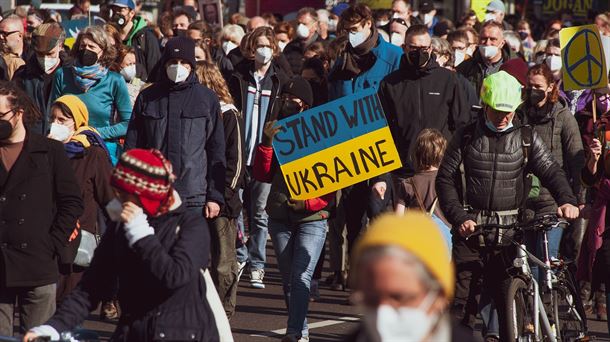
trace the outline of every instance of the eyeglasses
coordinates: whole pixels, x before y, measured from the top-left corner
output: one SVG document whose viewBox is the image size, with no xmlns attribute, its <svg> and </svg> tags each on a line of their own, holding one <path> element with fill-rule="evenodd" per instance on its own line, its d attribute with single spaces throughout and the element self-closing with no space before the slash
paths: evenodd
<svg viewBox="0 0 610 342">
<path fill-rule="evenodd" d="M 10 109 L 9 111 L 2 113 L 0 113 L 0 118 L 2 118 L 11 112 L 15 111 L 13 110 L 15 109 Z"/>
<path fill-rule="evenodd" d="M 392 23 L 395 22 L 400 24 L 404 26 L 408 26 L 405 20 L 401 18 L 393 18 L 391 21 Z"/>
<path fill-rule="evenodd" d="M 414 50 L 426 50 L 430 49 L 430 46 L 418 46 L 408 45 L 409 50 L 413 51 Z"/>
<path fill-rule="evenodd" d="M 4 31 L 0 31 L 0 37 L 7 37 L 12 34 L 21 32 L 17 30 L 15 31 L 10 31 L 8 32 Z"/>
</svg>

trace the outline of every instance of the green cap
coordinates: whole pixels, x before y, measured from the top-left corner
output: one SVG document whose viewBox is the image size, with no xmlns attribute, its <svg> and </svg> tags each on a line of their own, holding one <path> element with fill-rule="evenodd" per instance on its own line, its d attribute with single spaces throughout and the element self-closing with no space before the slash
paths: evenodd
<svg viewBox="0 0 610 342">
<path fill-rule="evenodd" d="M 515 111 L 522 102 L 522 86 L 518 80 L 505 71 L 500 71 L 491 75 L 490 75 L 483 80 L 481 91 L 481 101 L 495 110 L 509 113 Z"/>
</svg>

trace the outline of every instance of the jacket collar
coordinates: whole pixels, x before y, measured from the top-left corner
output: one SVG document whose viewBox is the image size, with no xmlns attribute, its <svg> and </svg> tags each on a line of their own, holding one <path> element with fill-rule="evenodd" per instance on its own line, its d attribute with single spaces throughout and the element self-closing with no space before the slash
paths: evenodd
<svg viewBox="0 0 610 342">
<path fill-rule="evenodd" d="M 10 172 L 7 172 L 4 167 L 0 168 L 0 184 L 3 188 L 4 193 L 25 181 L 29 178 L 33 170 L 37 170 L 37 163 L 35 162 L 32 154 L 35 153 L 48 152 L 49 148 L 47 138 L 27 132 L 22 151 L 15 162 Z"/>
</svg>

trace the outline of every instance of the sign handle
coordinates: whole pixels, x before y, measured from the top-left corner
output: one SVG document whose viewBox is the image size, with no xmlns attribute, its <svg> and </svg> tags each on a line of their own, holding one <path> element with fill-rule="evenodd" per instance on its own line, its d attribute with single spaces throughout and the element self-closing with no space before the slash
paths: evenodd
<svg viewBox="0 0 610 342">
<path fill-rule="evenodd" d="M 596 96 L 597 98 L 595 91 L 593 91 L 593 97 L 592 108 L 593 122 L 594 124 L 597 120 L 596 105 Z"/>
</svg>

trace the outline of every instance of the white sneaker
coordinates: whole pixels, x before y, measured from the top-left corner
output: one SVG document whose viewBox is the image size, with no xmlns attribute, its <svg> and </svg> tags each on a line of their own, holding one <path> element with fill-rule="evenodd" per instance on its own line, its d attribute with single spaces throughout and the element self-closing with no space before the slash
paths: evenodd
<svg viewBox="0 0 610 342">
<path fill-rule="evenodd" d="M 251 287 L 259 289 L 264 289 L 265 287 L 264 282 L 263 284 L 264 273 L 265 273 L 263 269 L 259 269 L 257 270 L 251 271 L 250 279 L 250 283 Z"/>
<path fill-rule="evenodd" d="M 238 260 L 237 264 L 238 270 L 237 281 L 235 282 L 239 283 L 240 279 L 247 264 L 247 262 L 245 261 L 243 262 L 239 262 Z"/>
</svg>

